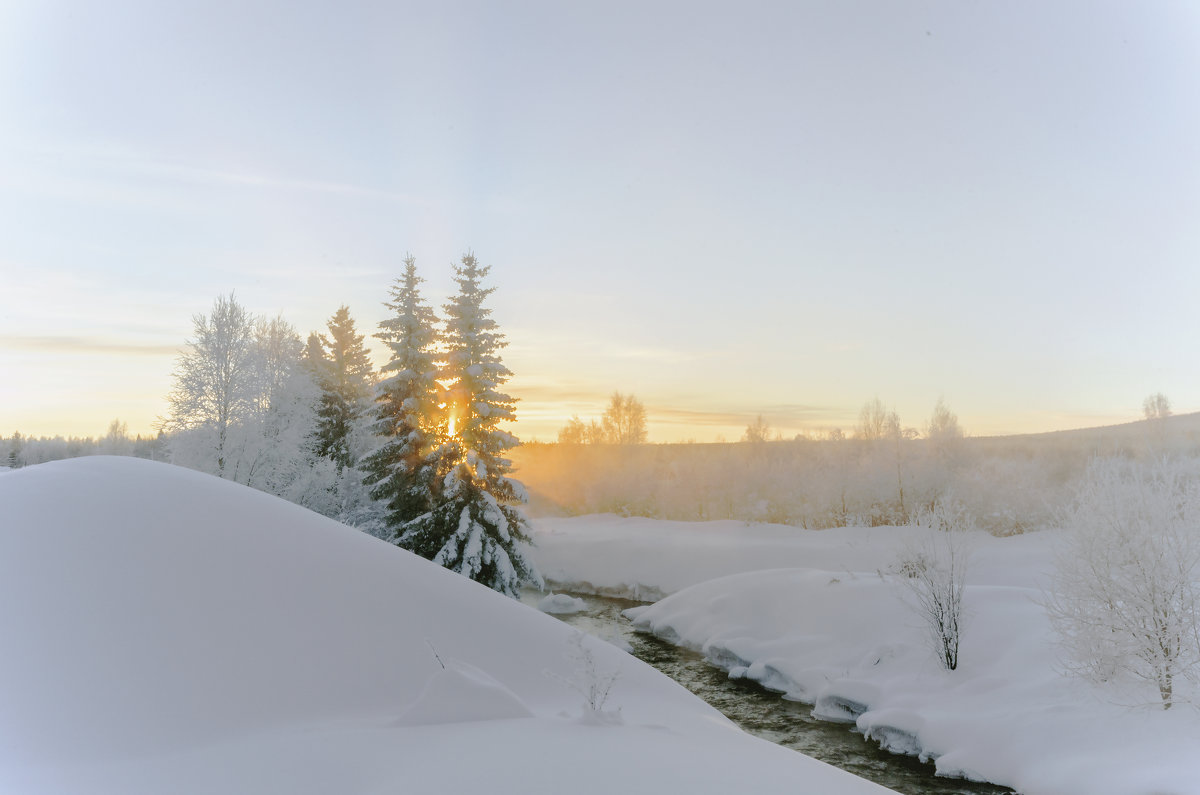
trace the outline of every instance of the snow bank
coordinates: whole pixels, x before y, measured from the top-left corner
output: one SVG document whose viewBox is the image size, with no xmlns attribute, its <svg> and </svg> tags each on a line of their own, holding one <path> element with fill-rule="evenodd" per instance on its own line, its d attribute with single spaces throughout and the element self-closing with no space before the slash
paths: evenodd
<svg viewBox="0 0 1200 795">
<path fill-rule="evenodd" d="M 564 683 L 579 675 L 571 657 L 572 630 L 551 618 L 389 545 L 268 495 L 195 472 L 131 458 L 88 457 L 20 469 L 0 477 L 0 623 L 6 647 L 0 657 L 0 791 L 24 793 L 337 793 L 508 792 L 728 791 L 870 793 L 884 790 L 794 753 L 746 736 L 674 683 L 604 642 L 584 639 L 600 669 L 621 671 L 607 703 L 622 712 L 623 726 L 584 726 L 579 695 Z"/>
<path fill-rule="evenodd" d="M 1172 710 L 1132 709 L 1111 703 L 1111 694 L 1059 674 L 1054 639 L 1040 603 L 1039 584 L 1048 572 L 1054 535 L 1046 533 L 1007 538 L 976 537 L 967 576 L 965 629 L 958 671 L 945 672 L 925 643 L 925 627 L 905 603 L 906 591 L 882 574 L 927 531 L 914 528 L 846 528 L 818 532 L 726 522 L 688 526 L 682 523 L 588 517 L 582 519 L 542 521 L 537 526 L 539 564 L 553 580 L 567 584 L 576 579 L 600 591 L 673 592 L 653 606 L 626 611 L 637 627 L 703 652 L 717 665 L 813 706 L 819 717 L 850 722 L 891 750 L 935 758 L 938 772 L 1006 784 L 1028 795 L 1177 795 L 1200 792 L 1200 711 L 1187 707 Z"/>
<path fill-rule="evenodd" d="M 536 564 L 548 581 L 569 586 L 572 591 L 652 601 L 691 585 L 725 575 L 783 567 L 806 567 L 841 574 L 885 569 L 894 563 L 899 549 L 907 545 L 916 546 L 924 535 L 917 527 L 840 528 L 835 531 L 806 530 L 784 525 L 752 524 L 736 521 L 684 522 L 600 515 L 579 517 L 538 519 L 533 522 Z M 1031 586 L 1049 569 L 1041 554 L 1028 548 L 1041 546 L 1033 534 L 1002 539 L 976 532 L 971 544 L 985 553 L 972 568 L 973 582 L 1014 584 L 1013 576 L 1019 576 L 1019 584 Z"/>
</svg>

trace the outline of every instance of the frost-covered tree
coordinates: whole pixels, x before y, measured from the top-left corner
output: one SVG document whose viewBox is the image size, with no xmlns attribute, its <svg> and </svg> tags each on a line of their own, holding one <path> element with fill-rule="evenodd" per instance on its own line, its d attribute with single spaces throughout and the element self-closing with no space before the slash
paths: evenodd
<svg viewBox="0 0 1200 795">
<path fill-rule="evenodd" d="M 356 333 L 355 324 L 346 306 L 341 306 L 328 322 L 328 334 L 315 337 L 320 357 L 313 368 L 320 391 L 317 426 L 314 442 L 316 454 L 334 461 L 339 469 L 356 465 L 363 445 L 361 440 L 363 420 L 370 412 L 374 388 L 372 366 L 363 344 L 364 337 Z M 310 337 L 307 358 L 312 359 L 314 338 Z"/>
<path fill-rule="evenodd" d="M 168 397 L 170 412 L 163 424 L 164 429 L 177 435 L 172 447 L 186 437 L 189 448 L 212 460 L 214 474 L 225 476 L 231 429 L 251 416 L 258 407 L 261 393 L 261 375 L 257 368 L 254 319 L 232 294 L 216 298 L 209 315 L 195 314 L 193 337 L 178 360 L 174 374 L 174 385 Z"/>
<path fill-rule="evenodd" d="M 557 439 L 559 444 L 570 445 L 578 445 L 587 442 L 587 424 L 576 415 L 573 415 L 566 425 L 559 430 Z"/>
<path fill-rule="evenodd" d="M 161 424 L 167 435 L 167 450 L 170 461 L 282 496 L 291 492 L 291 486 L 310 463 L 307 451 L 312 433 L 314 394 L 308 374 L 299 366 L 303 347 L 294 328 L 281 317 L 270 319 L 254 317 L 230 295 L 217 298 L 209 315 L 194 316 L 194 336 L 177 363 L 174 388 L 168 397 L 171 415 Z"/>
<path fill-rule="evenodd" d="M 306 369 L 301 366 L 302 345 L 296 329 L 280 316 L 272 319 L 256 318 L 253 359 L 258 381 L 252 411 L 232 430 L 230 452 L 224 475 L 238 482 L 281 496 L 288 493 L 292 484 L 311 463 L 308 452 L 314 430 L 316 391 Z"/>
<path fill-rule="evenodd" d="M 1180 685 L 1195 682 L 1200 670 L 1200 583 L 1200 485 L 1194 472 L 1185 472 L 1180 464 L 1163 461 L 1153 465 L 1117 459 L 1093 462 L 1063 523 L 1066 537 L 1056 557 L 1056 572 L 1045 606 L 1067 654 L 1067 669 L 1094 682 L 1140 681 L 1154 686 L 1163 710 L 1181 700 Z"/>
<path fill-rule="evenodd" d="M 602 417 L 602 424 L 607 442 L 620 445 L 632 445 L 644 443 L 647 439 L 646 412 L 643 404 L 632 394 L 625 396 L 618 391 L 612 394 L 608 405 Z"/>
<path fill-rule="evenodd" d="M 963 438 L 963 433 L 958 421 L 957 415 L 948 407 L 943 399 L 940 397 L 926 426 L 926 437 L 940 449 L 952 445 Z"/>
<path fill-rule="evenodd" d="M 134 441 L 128 434 L 127 424 L 118 419 L 114 419 L 110 424 L 106 435 L 99 441 L 98 452 L 105 455 L 129 456 L 134 454 Z"/>
<path fill-rule="evenodd" d="M 259 417 L 265 414 L 285 390 L 289 389 L 292 376 L 301 359 L 303 348 L 295 328 L 280 315 L 270 319 L 258 318 L 254 319 L 254 345 L 252 354 L 258 379 L 254 408 Z"/>
<path fill-rule="evenodd" d="M 18 432 L 14 432 L 8 441 L 8 447 L 5 459 L 5 464 L 9 467 L 14 469 L 22 467 L 25 462 L 23 452 L 23 442 L 22 435 Z"/>
<path fill-rule="evenodd" d="M 859 421 L 855 430 L 855 438 L 867 441 L 880 441 L 890 439 L 900 433 L 900 421 L 897 413 L 893 410 L 888 410 L 879 398 L 875 397 L 863 405 L 860 411 Z"/>
<path fill-rule="evenodd" d="M 1143 411 L 1147 421 L 1164 420 L 1172 414 L 1169 400 L 1164 393 L 1158 392 L 1147 397 L 1143 403 Z"/>
<path fill-rule="evenodd" d="M 742 439 L 743 442 L 760 443 L 768 441 L 771 437 L 771 429 L 769 425 L 762 415 L 757 415 L 756 420 L 748 425 Z"/>
<path fill-rule="evenodd" d="M 448 386 L 446 436 L 443 460 L 450 465 L 442 480 L 434 509 L 406 523 L 396 540 L 399 545 L 514 598 L 524 582 L 542 587 L 542 579 L 524 550 L 529 541 L 529 526 L 519 504 L 526 500 L 523 487 L 509 476 L 512 464 L 503 454 L 519 443 L 516 437 L 497 426 L 515 420 L 515 400 L 499 390 L 512 374 L 502 363 L 499 352 L 507 343 L 484 303 L 496 288 L 480 284 L 491 268 L 481 266 L 469 252 L 454 269 L 459 293 L 445 306 L 444 362 L 438 379 Z"/>
<path fill-rule="evenodd" d="M 381 322 L 376 337 L 389 346 L 393 358 L 382 368 L 383 379 L 377 386 L 375 432 L 384 440 L 381 446 L 363 461 L 364 483 L 371 487 L 370 496 L 384 503 L 383 524 L 395 538 L 406 523 L 429 512 L 433 507 L 439 472 L 440 429 L 445 426 L 445 418 L 441 410 L 435 347 L 437 342 L 437 319 L 432 308 L 425 304 L 420 292 L 421 279 L 417 274 L 415 260 L 411 255 L 406 257 L 404 274 L 391 288 L 391 301 L 384 304 L 393 314 Z"/>
<path fill-rule="evenodd" d="M 586 423 L 575 414 L 558 433 L 558 443 L 566 445 L 593 444 L 602 444 L 606 441 L 603 427 L 594 419 Z"/>
</svg>

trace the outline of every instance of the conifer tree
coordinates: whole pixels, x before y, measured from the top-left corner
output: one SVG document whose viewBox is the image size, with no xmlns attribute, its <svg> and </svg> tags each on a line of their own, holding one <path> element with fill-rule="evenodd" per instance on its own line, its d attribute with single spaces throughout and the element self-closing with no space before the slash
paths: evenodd
<svg viewBox="0 0 1200 795">
<path fill-rule="evenodd" d="M 340 470 L 358 463 L 354 441 L 355 430 L 371 408 L 373 369 L 363 345 L 364 336 L 356 333 L 355 325 L 346 306 L 341 306 L 328 322 L 329 335 L 318 335 L 315 341 L 320 353 L 320 360 L 312 369 L 321 393 L 317 410 L 318 419 L 314 444 L 317 455 L 333 460 Z M 306 358 L 310 360 L 315 356 L 314 339 L 310 336 Z"/>
<path fill-rule="evenodd" d="M 424 280 L 417 276 L 415 260 L 410 254 L 405 260 L 404 277 L 396 280 L 391 289 L 392 300 L 384 305 L 394 313 L 381 322 L 377 338 L 389 345 L 393 358 L 381 369 L 385 378 L 378 384 L 376 433 L 385 440 L 382 446 L 363 461 L 364 483 L 371 487 L 371 498 L 385 502 L 384 522 L 394 540 L 405 523 L 431 510 L 435 504 L 433 492 L 438 476 L 437 452 L 439 448 L 438 427 L 441 422 L 435 356 L 437 318 L 431 308 L 423 302 L 419 287 Z"/>
<path fill-rule="evenodd" d="M 500 429 L 498 424 L 515 420 L 515 399 L 497 390 L 512 376 L 498 354 L 507 344 L 483 303 L 495 288 L 480 286 L 491 267 L 480 267 L 470 252 L 454 270 L 459 293 L 445 306 L 444 356 L 437 380 L 447 385 L 445 437 L 439 460 L 449 468 L 440 480 L 435 507 L 405 524 L 396 541 L 399 545 L 514 598 L 523 583 L 542 586 L 542 578 L 524 552 L 530 540 L 528 522 L 518 505 L 526 500 L 522 484 L 508 477 L 512 463 L 503 454 L 520 442 L 514 435 Z"/>
<path fill-rule="evenodd" d="M 319 385 L 323 379 L 327 378 L 328 361 L 318 333 L 312 331 L 307 338 L 301 358 L 301 363 L 315 385 Z"/>
<path fill-rule="evenodd" d="M 22 435 L 18 432 L 14 432 L 9 441 L 8 453 L 6 460 L 6 465 L 14 469 L 21 467 L 23 463 L 22 448 Z"/>
</svg>

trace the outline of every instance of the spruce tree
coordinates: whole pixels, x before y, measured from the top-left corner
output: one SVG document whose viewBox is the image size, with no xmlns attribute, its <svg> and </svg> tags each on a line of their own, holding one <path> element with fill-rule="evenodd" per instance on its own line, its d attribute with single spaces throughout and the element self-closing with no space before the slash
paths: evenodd
<svg viewBox="0 0 1200 795">
<path fill-rule="evenodd" d="M 340 471 L 357 463 L 354 433 L 360 421 L 371 409 L 373 369 L 363 345 L 364 336 L 356 333 L 355 325 L 346 306 L 341 306 L 328 322 L 329 335 L 317 335 L 321 360 L 312 370 L 321 393 L 317 410 L 318 421 L 314 443 L 316 454 L 334 461 Z M 310 336 L 306 358 L 314 359 L 314 339 Z"/>
<path fill-rule="evenodd" d="M 21 467 L 23 463 L 22 446 L 22 435 L 18 432 L 14 432 L 9 441 L 9 446 L 6 461 L 7 466 L 14 469 Z"/>
<path fill-rule="evenodd" d="M 376 433 L 385 440 L 382 446 L 363 461 L 364 483 L 371 487 L 370 496 L 385 503 L 384 523 L 394 541 L 405 523 L 431 510 L 434 505 L 434 489 L 438 476 L 440 405 L 435 350 L 437 340 L 436 315 L 423 301 L 418 287 L 424 280 L 417 276 L 415 260 L 410 254 L 405 260 L 404 277 L 396 280 L 391 289 L 392 300 L 384 304 L 394 314 L 381 322 L 377 338 L 389 345 L 393 357 L 382 369 L 383 379 L 377 387 L 377 414 Z"/>
<path fill-rule="evenodd" d="M 507 344 L 483 302 L 496 288 L 480 286 L 491 267 L 481 267 L 469 252 L 454 270 L 459 293 L 444 307 L 445 321 L 443 365 L 437 379 L 446 386 L 446 438 L 439 460 L 448 470 L 440 480 L 434 508 L 406 523 L 396 541 L 399 545 L 514 598 L 524 582 L 542 587 L 542 578 L 524 552 L 530 540 L 528 522 L 518 504 L 526 501 L 522 485 L 508 476 L 512 467 L 504 452 L 520 443 L 516 437 L 497 426 L 515 420 L 515 399 L 497 390 L 512 376 L 497 354 Z"/>
</svg>

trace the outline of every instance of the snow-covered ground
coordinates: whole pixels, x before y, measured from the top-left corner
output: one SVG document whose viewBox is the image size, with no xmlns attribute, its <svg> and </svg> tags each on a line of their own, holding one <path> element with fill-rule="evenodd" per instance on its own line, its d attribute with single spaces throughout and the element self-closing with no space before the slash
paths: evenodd
<svg viewBox="0 0 1200 795">
<path fill-rule="evenodd" d="M 268 495 L 194 472 L 132 458 L 88 457 L 5 472 L 0 485 L 0 792 L 26 795 L 171 793 L 286 794 L 490 793 L 763 792 L 865 795 L 886 790 L 788 750 L 751 738 L 664 676 L 609 645 L 586 637 L 580 647 L 568 626 L 368 536 Z M 620 671 L 602 715 L 585 715 L 580 694 L 590 664 L 600 676 Z"/>
<path fill-rule="evenodd" d="M 1049 570 L 1054 534 L 1042 533 L 1006 538 L 974 535 L 965 597 L 966 621 L 958 671 L 944 672 L 925 642 L 924 627 L 905 601 L 906 592 L 894 578 L 882 575 L 928 531 L 917 528 L 848 528 L 820 531 L 733 522 L 687 523 L 597 516 L 536 522 L 537 559 L 546 577 L 565 586 L 611 594 L 669 595 L 655 605 L 635 610 L 637 624 L 666 638 L 704 651 L 717 664 L 813 704 L 817 713 L 831 719 L 856 720 L 858 728 L 896 750 L 935 756 L 939 772 L 989 780 L 1031 795 L 1180 795 L 1200 792 L 1200 711 L 1187 705 L 1170 710 L 1117 705 L 1139 695 L 1151 702 L 1155 694 L 1106 691 L 1060 674 L 1057 649 L 1040 601 Z"/>
</svg>

